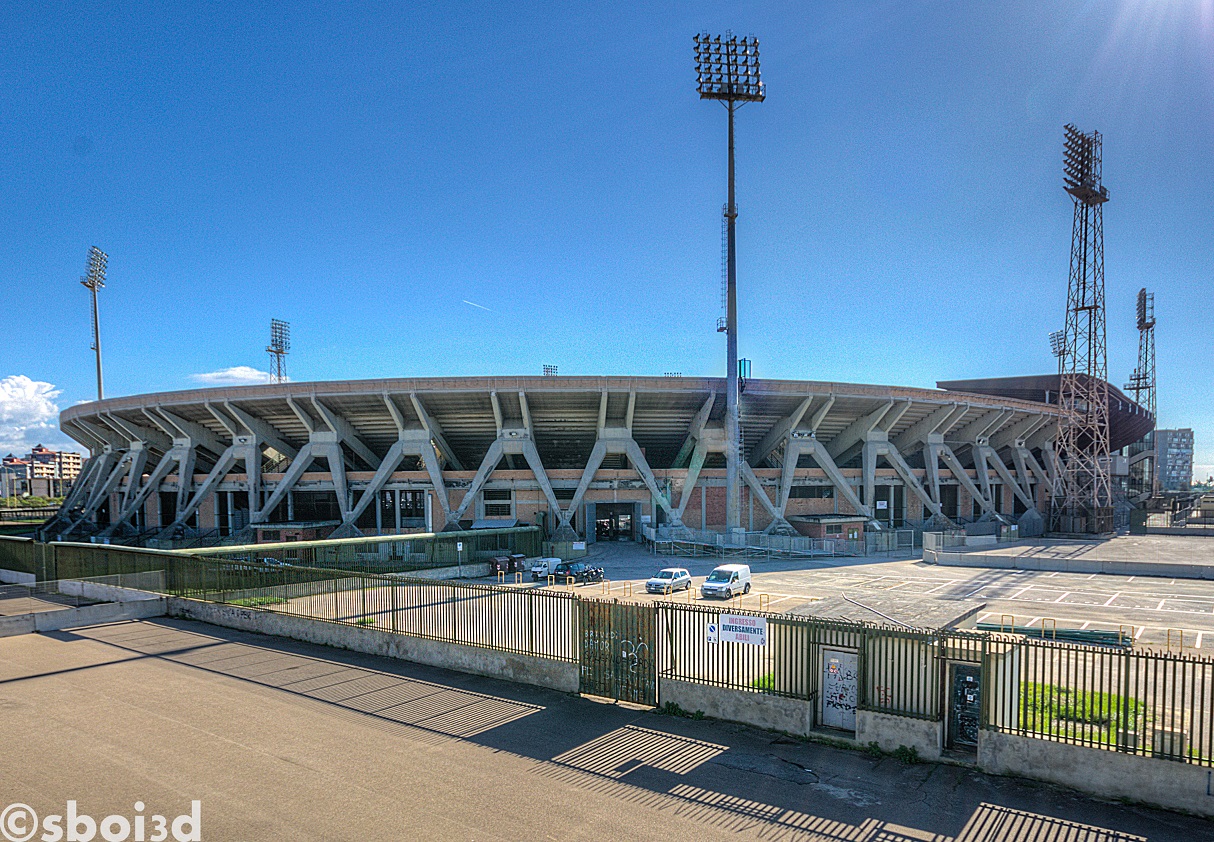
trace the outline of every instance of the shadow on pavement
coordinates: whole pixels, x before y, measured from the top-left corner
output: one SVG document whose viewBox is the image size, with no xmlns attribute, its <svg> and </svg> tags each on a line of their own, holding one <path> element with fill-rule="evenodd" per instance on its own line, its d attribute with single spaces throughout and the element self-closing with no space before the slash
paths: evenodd
<svg viewBox="0 0 1214 842">
<path fill-rule="evenodd" d="M 1209 823 L 1167 812 L 1108 804 L 1042 785 L 985 775 L 961 766 L 904 763 L 726 723 L 685 719 L 487 678 L 184 621 L 166 619 L 128 622 L 75 630 L 71 639 L 91 639 L 139 657 L 152 657 L 292 695 L 306 704 L 322 705 L 336 717 L 356 717 L 401 738 L 434 742 L 456 739 L 536 761 L 536 773 L 563 785 L 602 792 L 623 804 L 641 804 L 731 832 L 756 832 L 764 839 L 808 839 L 859 842 L 1002 842 L 1008 840 L 1109 842 L 1148 839 L 1196 840 L 1209 833 Z"/>
</svg>

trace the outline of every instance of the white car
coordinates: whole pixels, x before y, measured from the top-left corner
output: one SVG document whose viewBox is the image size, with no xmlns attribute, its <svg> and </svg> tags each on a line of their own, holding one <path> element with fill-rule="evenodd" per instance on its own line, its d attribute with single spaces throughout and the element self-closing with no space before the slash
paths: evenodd
<svg viewBox="0 0 1214 842">
<path fill-rule="evenodd" d="M 562 560 L 554 557 L 543 557 L 537 559 L 530 572 L 533 581 L 537 581 L 550 575 L 554 575 L 555 570 Z"/>
<path fill-rule="evenodd" d="M 688 570 L 681 568 L 664 568 L 658 572 L 646 582 L 646 590 L 650 593 L 665 593 L 685 589 L 689 589 L 692 585 L 691 576 Z"/>
<path fill-rule="evenodd" d="M 701 587 L 701 595 L 705 598 L 712 597 L 731 598 L 739 593 L 746 594 L 751 591 L 751 572 L 748 565 L 740 564 L 727 564 L 716 567 L 709 575 Z"/>
</svg>

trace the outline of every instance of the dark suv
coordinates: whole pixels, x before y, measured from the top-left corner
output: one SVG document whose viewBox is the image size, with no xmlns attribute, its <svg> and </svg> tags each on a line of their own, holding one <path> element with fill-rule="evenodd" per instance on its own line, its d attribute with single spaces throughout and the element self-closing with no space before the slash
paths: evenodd
<svg viewBox="0 0 1214 842">
<path fill-rule="evenodd" d="M 553 573 L 556 584 L 565 584 L 570 576 L 577 582 L 582 583 L 602 581 L 605 572 L 602 567 L 593 566 L 583 562 L 574 561 L 558 564 Z"/>
</svg>

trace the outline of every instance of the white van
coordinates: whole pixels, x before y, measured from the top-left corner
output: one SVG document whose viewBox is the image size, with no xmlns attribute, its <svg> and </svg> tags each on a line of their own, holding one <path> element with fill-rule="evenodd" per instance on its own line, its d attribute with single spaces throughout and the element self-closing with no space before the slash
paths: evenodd
<svg viewBox="0 0 1214 842">
<path fill-rule="evenodd" d="M 729 599 L 738 594 L 748 594 L 751 589 L 751 571 L 748 565 L 742 564 L 726 564 L 717 567 L 710 573 L 701 587 L 701 596 L 705 598 L 712 597 L 717 597 Z"/>
<path fill-rule="evenodd" d="M 559 558 L 551 557 L 543 557 L 537 559 L 531 569 L 531 574 L 533 581 L 544 579 L 548 576 L 554 574 L 556 567 L 563 561 Z"/>
</svg>

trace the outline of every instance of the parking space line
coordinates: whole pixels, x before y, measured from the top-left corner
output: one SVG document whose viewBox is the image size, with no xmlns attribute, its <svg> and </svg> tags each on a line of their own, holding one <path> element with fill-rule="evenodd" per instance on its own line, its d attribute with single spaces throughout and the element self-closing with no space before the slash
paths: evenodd
<svg viewBox="0 0 1214 842">
<path fill-rule="evenodd" d="M 1122 593 L 1119 591 L 1109 598 L 1104 604 L 1104 606 L 1108 606 L 1112 604 L 1114 600 L 1116 600 L 1118 596 Z"/>
<path fill-rule="evenodd" d="M 1054 600 L 1052 602 L 1057 603 L 1064 601 L 1066 597 L 1070 595 L 1071 592 L 1064 592 L 1061 596 Z"/>
<path fill-rule="evenodd" d="M 1085 621 L 1080 627 L 1081 630 L 1086 629 L 1090 626 L 1091 622 L 1092 621 Z"/>
<path fill-rule="evenodd" d="M 1160 600 L 1156 609 L 1154 610 L 1164 610 L 1163 607 L 1167 600 L 1166 598 Z"/>
<path fill-rule="evenodd" d="M 1137 640 L 1141 637 L 1146 627 L 1142 626 L 1137 629 L 1137 631 L 1134 636 L 1134 639 Z"/>
<path fill-rule="evenodd" d="M 1200 649 L 1204 633 L 1205 632 L 1199 631 L 1196 633 L 1195 648 Z"/>
</svg>

